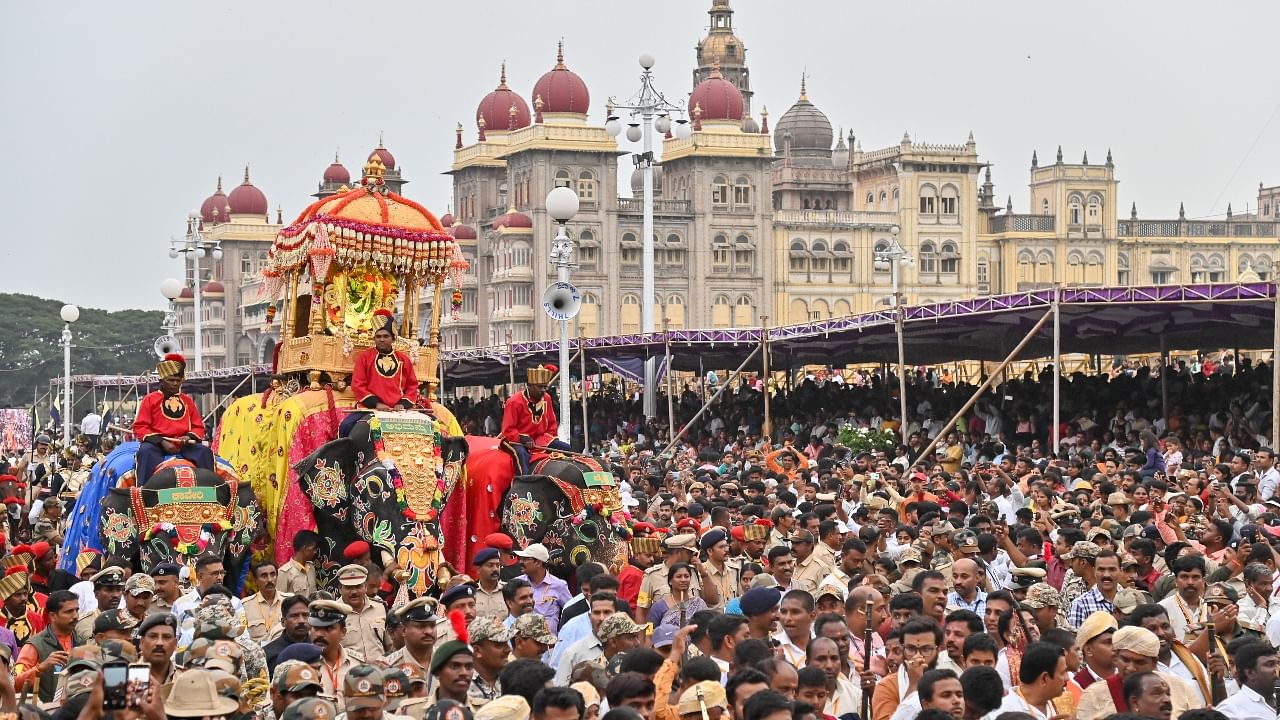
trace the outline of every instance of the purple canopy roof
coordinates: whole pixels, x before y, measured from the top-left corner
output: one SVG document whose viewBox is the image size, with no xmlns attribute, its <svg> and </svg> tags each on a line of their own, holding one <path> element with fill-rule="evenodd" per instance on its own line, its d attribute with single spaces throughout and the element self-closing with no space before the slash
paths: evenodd
<svg viewBox="0 0 1280 720">
<path fill-rule="evenodd" d="M 1271 347 L 1276 285 L 1269 283 L 1062 289 L 1062 352 L 1110 355 L 1160 351 L 1162 335 L 1167 349 L 1231 348 L 1250 349 Z M 904 331 L 905 358 L 909 364 L 927 365 L 958 360 L 1002 360 L 1052 305 L 1054 289 L 1037 290 L 906 308 Z M 836 365 L 870 362 L 896 362 L 897 354 L 892 309 L 768 329 L 773 367 L 807 364 Z M 665 342 L 671 342 L 672 365 L 682 370 L 712 369 L 737 367 L 760 342 L 764 330 L 756 329 L 686 330 L 589 338 L 583 341 L 589 361 L 594 355 L 612 359 L 663 355 Z M 443 352 L 446 384 L 504 383 L 508 375 L 509 346 Z M 559 341 L 542 341 L 514 344 L 518 369 L 555 360 Z M 1025 359 L 1052 355 L 1052 322 L 1046 324 L 1021 354 Z"/>
</svg>

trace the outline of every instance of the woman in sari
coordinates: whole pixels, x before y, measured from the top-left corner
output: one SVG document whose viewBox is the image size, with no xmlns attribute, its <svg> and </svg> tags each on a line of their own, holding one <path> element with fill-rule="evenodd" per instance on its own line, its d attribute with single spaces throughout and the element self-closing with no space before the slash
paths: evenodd
<svg viewBox="0 0 1280 720">
<path fill-rule="evenodd" d="M 667 571 L 668 587 L 667 593 L 660 597 L 650 609 L 648 619 L 654 626 L 667 625 L 683 627 L 694 613 L 707 608 L 706 604 L 699 595 L 691 590 L 692 580 L 694 573 L 692 565 L 685 563 L 676 563 Z"/>
</svg>

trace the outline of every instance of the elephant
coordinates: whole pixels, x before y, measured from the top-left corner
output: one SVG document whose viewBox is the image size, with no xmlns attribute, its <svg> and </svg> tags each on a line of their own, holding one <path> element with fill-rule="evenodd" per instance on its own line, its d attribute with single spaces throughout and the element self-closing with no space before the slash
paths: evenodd
<svg viewBox="0 0 1280 720">
<path fill-rule="evenodd" d="M 469 447 L 465 493 L 453 493 L 446 508 L 445 538 L 447 559 L 457 567 L 464 566 L 482 545 L 487 534 L 500 531 L 510 536 L 519 549 L 538 542 L 549 548 L 551 570 L 566 577 L 581 563 L 592 560 L 608 563 L 625 559 L 625 541 L 630 537 L 630 517 L 623 505 L 614 477 L 589 456 L 553 451 L 534 456 L 530 476 L 515 477 L 514 456 L 498 438 L 467 436 Z"/>
<path fill-rule="evenodd" d="M 225 461 L 219 461 L 215 471 L 195 467 L 180 458 L 161 463 L 143 487 L 109 487 L 101 499 L 101 519 L 99 532 L 102 549 L 109 555 L 129 559 L 145 569 L 166 562 L 191 565 L 197 556 L 211 555 L 222 558 L 227 572 L 227 586 L 237 593 L 243 588 L 254 543 L 265 535 L 265 521 L 257 498 L 249 482 L 240 480 Z"/>
<path fill-rule="evenodd" d="M 79 552 L 86 549 L 101 552 L 104 548 L 101 540 L 102 502 L 112 488 L 130 485 L 135 474 L 135 457 L 140 442 L 132 441 L 120 444 L 94 466 L 88 479 L 80 490 L 75 504 L 70 510 L 64 542 L 65 551 L 59 554 L 59 568 L 74 575 L 78 575 L 76 561 Z"/>
<path fill-rule="evenodd" d="M 468 450 L 465 438 L 441 433 L 449 424 L 419 412 L 378 412 L 354 423 L 348 435 L 325 444 L 295 466 L 300 490 L 309 499 L 322 549 L 316 572 L 322 583 L 332 578 L 346 561 L 342 550 L 358 539 L 368 543 L 385 568 L 393 565 L 403 571 L 402 584 L 414 597 L 424 595 L 434 587 L 440 559 L 442 506 L 462 476 Z"/>
<path fill-rule="evenodd" d="M 521 549 L 532 543 L 541 543 L 549 550 L 551 568 L 564 574 L 586 562 L 597 561 L 609 566 L 627 560 L 626 538 L 630 535 L 630 517 L 623 506 L 619 490 L 612 475 L 590 464 L 589 458 L 553 455 L 535 463 L 531 469 L 536 474 L 515 477 L 504 501 L 502 516 L 503 528 Z"/>
</svg>

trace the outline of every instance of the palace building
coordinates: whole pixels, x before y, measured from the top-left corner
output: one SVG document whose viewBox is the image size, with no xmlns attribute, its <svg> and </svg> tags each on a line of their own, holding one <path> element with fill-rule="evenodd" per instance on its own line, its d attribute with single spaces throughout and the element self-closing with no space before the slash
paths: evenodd
<svg viewBox="0 0 1280 720">
<path fill-rule="evenodd" d="M 747 57 L 729 0 L 711 0 L 707 36 L 695 47 L 693 83 L 685 110 L 693 128 L 690 138 L 663 137 L 654 173 L 655 314 L 658 328 L 720 328 L 801 323 L 874 310 L 890 300 L 892 274 L 877 257 L 896 237 L 911 259 L 900 267 L 899 289 L 908 304 L 924 304 L 1062 285 L 1087 286 L 1186 284 L 1268 280 L 1280 255 L 1280 187 L 1259 187 L 1256 212 L 1215 219 L 1143 219 L 1134 206 L 1121 210 L 1115 164 L 1108 149 L 1102 163 L 1066 163 L 1060 148 L 1051 164 L 1031 156 L 1027 205 L 1017 208 L 1011 195 L 1001 204 L 972 132 L 943 143 L 908 136 L 881 146 L 834 128 L 819 102 L 835 90 L 799 80 L 795 101 L 774 122 L 751 88 Z M 642 204 L 639 171 L 631 174 L 629 193 L 618 187 L 619 166 L 632 163 L 603 125 L 610 110 L 572 69 L 572 46 L 561 45 L 533 84 L 516 89 L 531 73 L 494 61 L 496 85 L 479 99 L 473 118 L 456 128 L 451 166 L 453 210 L 441 218 L 472 265 L 462 279 L 463 302 L 457 320 L 444 313 L 442 347 L 452 349 L 555 338 L 559 327 L 541 311 L 541 295 L 557 276 L 547 257 L 557 229 L 544 207 L 545 196 L 557 185 L 574 188 L 582 204 L 567 227 L 577 250 L 572 281 L 581 291 L 582 308 L 570 334 L 592 336 L 640 332 Z M 205 261 L 204 330 L 207 368 L 270 361 L 278 328 L 267 323 L 259 273 L 282 217 L 271 223 L 265 196 L 249 182 L 224 195 L 220 187 L 202 206 L 204 236 L 222 242 L 225 258 Z M 324 171 L 314 197 L 325 197 L 352 183 L 352 175 L 336 158 Z M 380 142 L 373 152 L 386 168 L 386 182 L 398 192 L 406 182 L 393 154 Z M 181 340 L 191 350 L 190 292 L 179 301 Z"/>
</svg>

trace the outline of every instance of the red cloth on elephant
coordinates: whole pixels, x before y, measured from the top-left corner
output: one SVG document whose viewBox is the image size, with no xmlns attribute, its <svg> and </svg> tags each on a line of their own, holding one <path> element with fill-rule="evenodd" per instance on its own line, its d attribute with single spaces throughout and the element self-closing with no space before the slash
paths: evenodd
<svg viewBox="0 0 1280 720">
<path fill-rule="evenodd" d="M 152 436 L 159 436 L 167 438 L 182 438 L 191 433 L 201 440 L 205 438 L 206 430 L 197 405 L 191 396 L 181 392 L 169 398 L 165 398 L 163 391 L 157 390 L 146 395 L 140 403 L 132 429 L 133 433 L 138 440 L 144 440 Z"/>
<path fill-rule="evenodd" d="M 358 354 L 355 361 L 351 384 L 358 405 L 364 405 L 371 397 L 390 407 L 395 407 L 406 399 L 410 407 L 418 402 L 418 383 L 413 365 L 406 353 L 398 351 L 382 354 L 375 348 L 369 348 Z"/>
<path fill-rule="evenodd" d="M 285 494 L 278 517 L 275 541 L 275 558 L 277 563 L 286 563 L 292 556 L 292 539 L 301 530 L 314 530 L 316 526 L 313 505 L 302 490 L 297 477 L 296 465 L 326 443 L 336 439 L 337 420 L 331 411 L 321 411 L 308 416 L 298 425 L 288 451 L 289 459 Z"/>
<path fill-rule="evenodd" d="M 511 455 L 499 447 L 500 438 L 467 435 L 469 450 L 466 466 L 466 481 L 461 493 L 457 487 L 446 503 L 441 525 L 444 536 L 444 557 L 455 568 L 467 567 L 469 558 L 485 546 L 485 536 L 502 531 L 502 518 L 498 512 L 515 476 Z"/>
<path fill-rule="evenodd" d="M 535 445 L 544 447 L 557 437 L 558 423 L 550 394 L 544 392 L 540 400 L 535 403 L 528 398 L 526 389 L 509 397 L 505 403 L 501 434 L 502 438 L 512 443 L 519 443 L 521 434 L 533 439 Z"/>
</svg>

